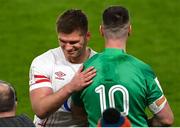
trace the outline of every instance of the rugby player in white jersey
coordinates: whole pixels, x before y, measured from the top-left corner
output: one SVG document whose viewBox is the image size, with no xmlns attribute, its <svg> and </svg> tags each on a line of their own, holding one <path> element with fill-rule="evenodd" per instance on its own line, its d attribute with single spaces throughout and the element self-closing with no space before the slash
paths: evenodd
<svg viewBox="0 0 180 128">
<path fill-rule="evenodd" d="M 71 100 L 70 97 L 72 92 L 80 90 L 89 85 L 93 81 L 91 80 L 96 74 L 96 70 L 92 67 L 85 71 L 83 71 L 82 63 L 89 58 L 95 54 L 96 52 L 91 49 L 87 47 L 87 43 L 90 38 L 90 34 L 88 31 L 88 23 L 86 15 L 80 10 L 75 9 L 71 9 L 64 12 L 57 20 L 57 31 L 59 43 L 59 47 L 50 50 L 35 58 L 32 63 L 30 69 L 30 97 L 32 108 L 35 114 L 34 123 L 38 126 L 42 126 L 51 127 L 55 126 L 59 127 L 78 126 L 84 126 L 86 122 L 84 122 L 77 120 L 72 117 L 70 105 Z"/>
</svg>

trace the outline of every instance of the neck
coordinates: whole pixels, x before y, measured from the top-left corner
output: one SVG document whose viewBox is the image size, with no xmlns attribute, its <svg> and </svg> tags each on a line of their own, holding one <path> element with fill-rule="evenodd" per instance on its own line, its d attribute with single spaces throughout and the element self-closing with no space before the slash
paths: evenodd
<svg viewBox="0 0 180 128">
<path fill-rule="evenodd" d="M 108 39 L 107 41 L 106 39 L 105 47 L 107 48 L 111 48 L 124 49 L 122 50 L 126 51 L 126 40 L 114 39 Z"/>
<path fill-rule="evenodd" d="M 12 111 L 6 112 L 0 112 L 0 118 L 5 117 L 14 117 L 15 115 L 15 111 L 13 109 Z"/>
</svg>

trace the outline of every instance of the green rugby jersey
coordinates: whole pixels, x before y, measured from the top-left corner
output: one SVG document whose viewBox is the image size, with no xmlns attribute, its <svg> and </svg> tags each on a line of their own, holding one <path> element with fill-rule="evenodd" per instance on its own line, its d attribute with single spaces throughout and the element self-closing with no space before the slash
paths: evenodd
<svg viewBox="0 0 180 128">
<path fill-rule="evenodd" d="M 145 112 L 145 108 L 151 104 L 163 95 L 160 87 L 156 81 L 156 77 L 152 70 L 148 65 L 136 58 L 127 54 L 123 50 L 112 48 L 106 48 L 103 52 L 95 55 L 90 59 L 84 63 L 85 69 L 93 65 L 97 71 L 96 75 L 93 79 L 93 83 L 89 86 L 83 90 L 72 95 L 72 99 L 76 105 L 84 106 L 86 112 L 88 116 L 88 121 L 90 126 L 97 126 L 97 123 L 102 113 L 106 108 L 113 107 L 117 108 L 123 115 L 127 115 L 130 121 L 132 126 L 147 126 L 147 116 Z"/>
</svg>

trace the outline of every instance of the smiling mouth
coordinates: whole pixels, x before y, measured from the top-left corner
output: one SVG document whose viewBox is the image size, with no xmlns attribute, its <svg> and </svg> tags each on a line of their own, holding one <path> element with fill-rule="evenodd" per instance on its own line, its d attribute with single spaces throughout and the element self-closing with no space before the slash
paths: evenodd
<svg viewBox="0 0 180 128">
<path fill-rule="evenodd" d="M 66 52 L 69 54 L 74 54 L 74 52 Z"/>
<path fill-rule="evenodd" d="M 73 55 L 77 52 L 74 51 L 72 52 L 67 52 L 68 55 Z"/>
</svg>

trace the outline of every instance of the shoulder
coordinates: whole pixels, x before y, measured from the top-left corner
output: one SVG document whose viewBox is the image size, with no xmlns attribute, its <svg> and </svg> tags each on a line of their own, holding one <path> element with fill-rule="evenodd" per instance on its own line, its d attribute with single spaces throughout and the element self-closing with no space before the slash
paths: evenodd
<svg viewBox="0 0 180 128">
<path fill-rule="evenodd" d="M 24 115 L 19 115 L 14 117 L 0 118 L 0 127 L 35 127 L 34 123 L 32 121 L 29 117 L 23 114 Z"/>
<path fill-rule="evenodd" d="M 35 58 L 34 59 L 31 64 L 30 69 L 30 73 L 33 74 L 36 72 L 47 74 L 48 74 L 52 71 L 54 63 L 55 63 L 55 58 L 54 54 L 57 53 L 57 49 L 58 50 L 56 47 L 55 49 L 51 49 L 44 53 L 40 55 Z"/>
<path fill-rule="evenodd" d="M 45 62 L 49 60 L 50 61 L 54 59 L 53 55 L 54 54 L 52 53 L 57 51 L 57 48 L 53 49 L 51 49 L 40 55 L 35 58 L 34 59 L 32 62 L 32 63 Z"/>
<path fill-rule="evenodd" d="M 95 53 L 93 56 L 86 61 L 84 63 L 85 68 L 86 66 L 90 65 L 96 61 L 101 54 L 102 53 Z"/>
<path fill-rule="evenodd" d="M 30 127 L 34 127 L 35 126 L 33 122 L 27 115 L 23 114 L 16 116 L 16 119 L 20 121 L 18 122 L 21 122 L 23 126 Z"/>
<path fill-rule="evenodd" d="M 129 56 L 127 58 L 129 59 L 129 63 L 130 63 L 137 69 L 141 71 L 139 72 L 141 72 L 146 76 L 150 76 L 154 78 L 155 78 L 155 74 L 151 66 L 143 61 L 131 55 L 126 54 L 126 56 Z"/>
<path fill-rule="evenodd" d="M 50 65 L 63 60 L 64 62 L 65 60 L 65 59 L 62 49 L 60 47 L 56 47 L 58 48 L 51 49 L 44 53 L 40 55 L 35 58 L 33 59 L 35 60 L 33 60 L 31 65 Z"/>
</svg>

